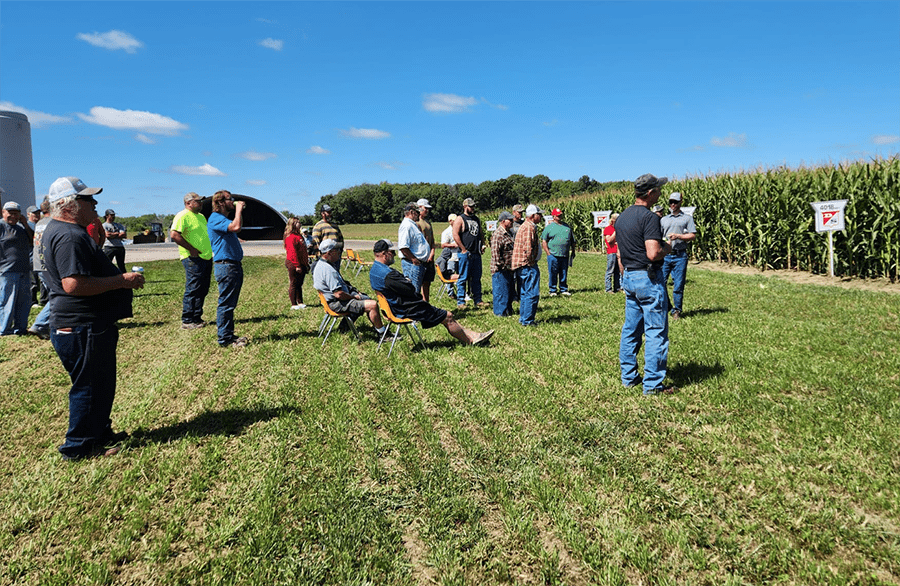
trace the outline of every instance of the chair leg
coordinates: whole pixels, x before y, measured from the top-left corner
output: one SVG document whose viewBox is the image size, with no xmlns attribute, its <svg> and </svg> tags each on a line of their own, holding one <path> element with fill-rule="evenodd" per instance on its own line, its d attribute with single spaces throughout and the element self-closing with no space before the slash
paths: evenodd
<svg viewBox="0 0 900 586">
<path fill-rule="evenodd" d="M 391 346 L 388 357 L 389 359 L 391 355 L 398 338 L 400 333 L 400 329 L 401 329 L 399 325 L 397 325 L 396 330 L 393 337 Z"/>
<path fill-rule="evenodd" d="M 318 328 L 318 333 L 317 337 L 321 337 L 328 319 L 330 315 L 326 314 L 325 314 Z"/>
<path fill-rule="evenodd" d="M 387 321 L 387 318 L 384 319 L 386 326 L 380 337 L 378 348 L 379 351 L 390 330 L 391 322 Z"/>
<path fill-rule="evenodd" d="M 334 326 L 338 319 L 331 316 L 328 316 L 332 318 L 330 322 L 330 325 L 324 339 L 323 340 L 321 347 L 325 347 L 324 346 Z"/>
<path fill-rule="evenodd" d="M 412 326 L 418 337 L 418 339 L 421 344 L 423 350 L 427 349 L 425 345 L 424 338 L 420 330 L 416 324 L 417 323 L 413 322 Z"/>
<path fill-rule="evenodd" d="M 356 339 L 357 343 L 361 343 L 361 339 L 357 329 L 356 328 L 354 322 L 348 316 L 344 316 L 343 320 L 346 320 L 350 328 Z"/>
</svg>

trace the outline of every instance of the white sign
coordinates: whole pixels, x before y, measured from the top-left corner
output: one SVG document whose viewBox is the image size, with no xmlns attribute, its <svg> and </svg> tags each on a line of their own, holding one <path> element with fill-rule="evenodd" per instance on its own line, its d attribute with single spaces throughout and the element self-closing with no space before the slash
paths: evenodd
<svg viewBox="0 0 900 586">
<path fill-rule="evenodd" d="M 687 206 L 681 208 L 681 211 L 687 215 L 693 216 L 696 206 Z"/>
<path fill-rule="evenodd" d="M 609 225 L 609 219 L 612 213 L 611 209 L 606 211 L 595 211 L 591 212 L 593 216 L 593 228 L 598 229 L 602 229 Z"/>
<path fill-rule="evenodd" d="M 814 202 L 810 204 L 815 209 L 815 224 L 817 232 L 824 232 L 841 231 L 845 229 L 845 216 L 844 209 L 848 200 L 836 200 L 824 202 Z"/>
<path fill-rule="evenodd" d="M 495 231 L 497 226 L 498 221 L 496 220 L 489 220 L 487 221 L 486 222 L 487 229 L 490 233 L 491 232 Z"/>
</svg>

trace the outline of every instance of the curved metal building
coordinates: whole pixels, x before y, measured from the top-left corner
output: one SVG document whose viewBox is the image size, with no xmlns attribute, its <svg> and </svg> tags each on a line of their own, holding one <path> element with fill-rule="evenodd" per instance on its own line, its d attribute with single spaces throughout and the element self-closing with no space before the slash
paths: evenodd
<svg viewBox="0 0 900 586">
<path fill-rule="evenodd" d="M 287 222 L 286 218 L 278 211 L 265 202 L 249 196 L 233 193 L 234 200 L 247 202 L 243 214 L 243 229 L 237 234 L 241 240 L 282 240 Z M 208 219 L 212 211 L 212 196 L 203 197 L 201 213 Z"/>
</svg>

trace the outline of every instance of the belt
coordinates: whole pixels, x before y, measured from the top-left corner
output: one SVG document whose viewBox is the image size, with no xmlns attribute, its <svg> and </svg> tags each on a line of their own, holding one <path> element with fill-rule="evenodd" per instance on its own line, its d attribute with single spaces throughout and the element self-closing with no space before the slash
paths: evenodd
<svg viewBox="0 0 900 586">
<path fill-rule="evenodd" d="M 632 272 L 645 272 L 649 269 L 645 268 L 626 268 L 623 270 L 627 271 Z"/>
<path fill-rule="evenodd" d="M 217 264 L 228 264 L 239 265 L 242 263 L 239 261 L 237 261 L 229 259 L 224 259 L 220 260 L 215 260 L 214 263 Z"/>
</svg>

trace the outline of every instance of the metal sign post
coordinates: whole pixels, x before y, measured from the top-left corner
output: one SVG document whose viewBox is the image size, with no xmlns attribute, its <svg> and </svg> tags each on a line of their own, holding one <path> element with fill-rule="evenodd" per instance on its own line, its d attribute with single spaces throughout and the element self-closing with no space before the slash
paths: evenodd
<svg viewBox="0 0 900 586">
<path fill-rule="evenodd" d="M 845 215 L 844 210 L 848 200 L 835 200 L 824 202 L 812 202 L 811 205 L 815 211 L 816 232 L 828 232 L 829 266 L 829 276 L 834 277 L 833 231 L 841 231 L 845 229 Z"/>
</svg>

